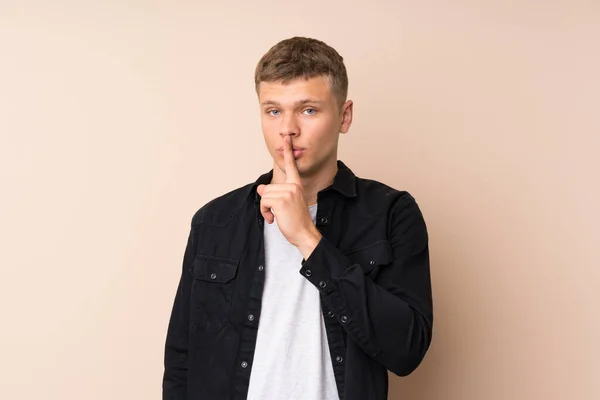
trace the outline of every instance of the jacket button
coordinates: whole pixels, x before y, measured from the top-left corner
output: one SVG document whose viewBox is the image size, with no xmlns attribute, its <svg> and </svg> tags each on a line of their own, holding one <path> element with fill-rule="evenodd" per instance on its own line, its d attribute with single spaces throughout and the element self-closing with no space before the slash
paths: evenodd
<svg viewBox="0 0 600 400">
<path fill-rule="evenodd" d="M 343 357 L 339 356 L 337 356 L 336 359 L 337 362 L 339 363 L 343 362 Z"/>
<path fill-rule="evenodd" d="M 241 367 L 245 369 L 246 367 L 247 369 L 248 363 L 246 361 L 242 361 L 244 362 L 241 362 Z"/>
<path fill-rule="evenodd" d="M 248 320 L 251 321 L 253 321 L 255 317 L 254 316 L 253 314 L 249 314 L 248 316 Z"/>
<path fill-rule="evenodd" d="M 216 273 L 212 273 L 210 276 L 210 279 L 215 280 L 217 277 Z"/>
<path fill-rule="evenodd" d="M 311 270 L 306 270 L 305 273 L 306 276 L 311 276 L 312 274 Z"/>
<path fill-rule="evenodd" d="M 330 318 L 335 316 L 335 314 L 331 311 L 329 311 L 327 315 L 330 317 Z"/>
<path fill-rule="evenodd" d="M 264 270 L 264 266 L 263 265 L 259 265 L 258 269 L 260 270 L 258 271 L 263 271 Z"/>
<path fill-rule="evenodd" d="M 327 284 L 326 283 L 325 281 L 321 281 L 320 280 L 319 285 L 321 288 L 325 288 Z"/>
<path fill-rule="evenodd" d="M 375 265 L 375 261 L 373 260 L 371 260 L 370 263 L 370 265 Z"/>
<path fill-rule="evenodd" d="M 347 323 L 348 320 L 347 315 L 346 317 L 345 315 L 341 317 L 341 322 L 343 323 Z"/>
<path fill-rule="evenodd" d="M 324 217 L 323 216 L 320 220 L 321 223 L 323 224 L 327 224 L 328 220 L 328 218 Z"/>
</svg>

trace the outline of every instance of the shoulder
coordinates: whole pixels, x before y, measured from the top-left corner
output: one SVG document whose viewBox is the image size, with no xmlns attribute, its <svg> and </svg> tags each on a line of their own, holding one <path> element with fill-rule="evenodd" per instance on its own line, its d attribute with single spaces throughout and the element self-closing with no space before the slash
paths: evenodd
<svg viewBox="0 0 600 400">
<path fill-rule="evenodd" d="M 388 239 L 394 246 L 401 243 L 412 248 L 422 248 L 428 242 L 428 236 L 426 223 L 420 208 L 412 194 L 405 190 L 398 189 L 376 180 L 361 178 L 357 178 L 357 194 L 363 217 L 383 217 L 387 219 L 388 231 Z"/>
<path fill-rule="evenodd" d="M 191 222 L 192 226 L 203 224 L 208 224 L 220 226 L 225 226 L 240 210 L 245 203 L 252 188 L 255 183 L 250 183 L 243 186 L 239 187 L 217 197 L 205 204 L 199 209 L 194 214 Z"/>
<path fill-rule="evenodd" d="M 399 189 L 377 180 L 357 177 L 357 194 L 362 203 L 366 207 L 371 210 L 370 214 L 380 212 L 387 211 L 392 213 L 396 213 L 405 208 L 410 207 L 418 207 L 415 198 L 408 191 Z"/>
</svg>

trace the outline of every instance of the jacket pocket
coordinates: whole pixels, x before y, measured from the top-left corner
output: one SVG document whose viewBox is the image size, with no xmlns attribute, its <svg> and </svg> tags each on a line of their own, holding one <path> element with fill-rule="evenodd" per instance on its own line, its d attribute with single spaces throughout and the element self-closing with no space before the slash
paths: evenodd
<svg viewBox="0 0 600 400">
<path fill-rule="evenodd" d="M 354 264 L 358 264 L 369 277 L 375 278 L 381 267 L 389 264 L 393 262 L 393 254 L 391 245 L 387 240 L 383 239 L 372 243 L 360 248 L 350 250 L 344 253 L 349 260 Z"/>
<path fill-rule="evenodd" d="M 235 279 L 239 262 L 233 259 L 211 256 L 197 255 L 191 270 L 194 279 L 192 285 L 190 317 L 191 325 L 209 331 L 218 331 L 228 323 L 234 291 Z"/>
</svg>

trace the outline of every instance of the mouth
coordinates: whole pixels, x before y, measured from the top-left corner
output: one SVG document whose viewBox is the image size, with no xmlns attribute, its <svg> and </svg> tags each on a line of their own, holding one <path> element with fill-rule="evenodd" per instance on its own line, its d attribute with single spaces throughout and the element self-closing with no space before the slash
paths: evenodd
<svg viewBox="0 0 600 400">
<path fill-rule="evenodd" d="M 293 147 L 293 150 L 294 158 L 298 158 L 299 157 L 304 153 L 305 149 L 303 148 L 299 148 Z M 283 149 L 284 148 L 278 148 L 277 151 L 280 156 L 284 156 Z"/>
</svg>

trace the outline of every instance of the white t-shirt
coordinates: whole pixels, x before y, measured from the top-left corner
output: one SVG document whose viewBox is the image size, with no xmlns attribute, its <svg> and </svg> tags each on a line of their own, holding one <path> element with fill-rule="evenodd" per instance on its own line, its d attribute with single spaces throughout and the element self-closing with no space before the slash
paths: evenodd
<svg viewBox="0 0 600 400">
<path fill-rule="evenodd" d="M 273 224 L 264 223 L 265 260 L 265 283 L 255 353 L 251 371 L 248 395 L 247 400 L 330 400 L 339 399 L 327 339 L 321 308 L 319 290 L 298 272 L 301 267 L 302 255 L 298 249 L 287 241 L 280 231 L 276 219 Z M 309 207 L 314 224 L 316 220 L 317 204 Z"/>
</svg>

